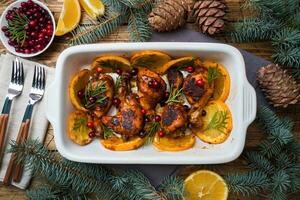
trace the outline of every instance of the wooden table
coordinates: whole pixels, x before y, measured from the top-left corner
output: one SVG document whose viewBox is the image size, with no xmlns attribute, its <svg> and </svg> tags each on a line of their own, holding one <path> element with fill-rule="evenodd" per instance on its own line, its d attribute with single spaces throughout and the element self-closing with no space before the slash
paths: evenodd
<svg viewBox="0 0 300 200">
<path fill-rule="evenodd" d="M 228 34 L 223 33 L 215 37 L 215 38 L 224 42 L 246 50 L 271 61 L 271 55 L 273 51 L 270 44 L 266 42 L 248 43 L 242 43 L 240 44 L 232 43 Z M 58 56 L 67 46 L 68 36 L 56 37 L 50 48 L 44 53 L 32 59 L 32 60 L 37 61 L 52 67 L 55 67 L 56 60 Z M 241 158 L 227 164 L 208 166 L 187 166 L 182 172 L 182 174 L 188 174 L 197 169 L 202 168 L 212 168 L 222 174 L 233 171 L 241 171 L 246 170 L 245 161 Z M 263 132 L 255 121 L 248 129 L 247 135 L 246 148 L 249 149 L 255 149 L 260 141 L 263 137 Z M 300 104 L 292 106 L 285 109 L 277 109 L 277 113 L 289 117 L 295 121 L 295 136 L 300 140 Z M 229 23 L 230 23 L 242 18 L 245 14 L 240 7 L 243 0 L 225 0 L 228 4 L 229 10 L 227 17 Z M 0 199 L 24 199 L 25 192 L 24 191 L 11 186 L 7 187 L 0 185 Z M 101 41 L 102 42 L 124 42 L 128 41 L 128 34 L 125 26 L 119 28 L 116 32 Z M 56 19 L 58 19 L 63 1 L 64 0 L 45 0 L 50 9 L 54 14 Z M 56 151 L 55 144 L 53 138 L 53 130 L 50 124 L 46 138 L 45 143 L 51 151 Z M 0 5 L 0 12 L 1 14 L 6 7 L 14 0 L 0 0 L 1 4 Z M 38 177 L 33 179 L 30 187 L 34 187 L 43 183 L 43 179 Z M 0 43 L 0 53 L 6 52 L 4 46 Z M 244 199 L 246 198 L 237 197 L 231 194 L 230 199 Z M 87 19 L 85 13 L 83 13 L 83 20 Z M 297 196 L 296 194 L 294 200 Z M 188 25 L 189 29 L 190 25 Z"/>
</svg>

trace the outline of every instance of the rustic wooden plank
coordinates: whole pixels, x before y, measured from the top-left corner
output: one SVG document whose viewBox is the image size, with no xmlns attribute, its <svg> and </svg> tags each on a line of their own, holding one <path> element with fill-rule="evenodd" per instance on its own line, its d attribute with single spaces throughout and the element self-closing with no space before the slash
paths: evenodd
<svg viewBox="0 0 300 200">
<path fill-rule="evenodd" d="M 271 56 L 273 52 L 270 43 L 266 42 L 244 43 L 236 44 L 230 39 L 230 35 L 228 31 L 229 27 L 227 27 L 224 32 L 216 35 L 215 38 L 219 40 L 232 45 L 236 47 L 244 49 L 250 52 L 269 60 L 272 60 Z M 229 172 L 245 171 L 247 169 L 244 159 L 240 158 L 227 164 L 217 165 L 188 166 L 183 170 L 181 172 L 181 176 L 185 177 L 192 172 L 199 169 L 212 169 L 221 174 L 225 174 Z M 62 37 L 56 37 L 50 48 L 44 53 L 30 60 L 38 61 L 51 67 L 55 67 L 56 60 L 59 54 L 68 46 L 67 42 L 71 35 L 67 35 Z M 228 12 L 226 18 L 228 24 L 244 18 L 244 17 L 253 14 L 242 11 L 241 5 L 244 0 L 226 0 L 228 7 Z M 264 136 L 264 133 L 256 121 L 248 129 L 247 135 L 246 148 L 256 149 L 258 144 Z M 300 104 L 289 107 L 285 109 L 276 109 L 277 113 L 283 116 L 287 116 L 295 121 L 295 136 L 300 140 Z M 24 191 L 11 186 L 8 187 L 4 186 L 0 186 L 0 199 L 24 199 Z M 122 26 L 114 33 L 100 41 L 98 43 L 109 42 L 124 42 L 128 41 L 128 34 L 126 26 Z M 54 15 L 56 20 L 58 19 L 63 2 L 63 0 L 41 0 L 46 3 Z M 45 145 L 51 150 L 56 151 L 53 134 L 53 129 L 50 124 L 45 141 Z M 39 186 L 45 183 L 44 179 L 40 177 L 35 177 L 32 181 L 31 187 Z M 11 3 L 15 0 L 1 0 L 0 9 L 0 14 Z M 251 198 L 242 198 L 231 194 L 230 199 L 240 199 L 245 200 Z M 86 22 L 89 20 L 86 14 L 82 11 L 83 16 L 82 23 Z M 0 53 L 4 53 L 6 51 L 1 43 L 0 46 Z M 188 24 L 187 28 L 194 28 L 193 24 Z M 254 197 L 251 199 L 258 199 L 258 197 Z"/>
</svg>

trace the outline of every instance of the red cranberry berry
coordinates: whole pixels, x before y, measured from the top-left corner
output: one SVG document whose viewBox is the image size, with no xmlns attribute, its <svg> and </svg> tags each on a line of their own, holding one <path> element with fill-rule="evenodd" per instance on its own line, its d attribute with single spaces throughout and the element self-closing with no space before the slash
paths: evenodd
<svg viewBox="0 0 300 200">
<path fill-rule="evenodd" d="M 206 116 L 207 112 L 204 110 L 202 110 L 201 114 L 203 117 Z"/>
<path fill-rule="evenodd" d="M 205 83 L 203 79 L 200 79 L 196 81 L 196 85 L 200 87 L 203 87 Z"/>
<path fill-rule="evenodd" d="M 155 122 L 160 122 L 161 120 L 161 116 L 157 115 L 156 114 L 154 118 Z"/>
<path fill-rule="evenodd" d="M 95 138 L 96 136 L 95 132 L 94 131 L 90 131 L 92 132 L 89 132 L 88 136 L 91 138 Z"/>
<path fill-rule="evenodd" d="M 152 80 L 148 82 L 148 85 L 151 89 L 153 86 L 153 81 Z"/>
<path fill-rule="evenodd" d="M 192 66 L 187 66 L 186 69 L 187 72 L 192 73 L 195 71 L 194 67 Z"/>
<path fill-rule="evenodd" d="M 117 108 L 119 106 L 121 102 L 119 98 L 115 98 L 113 99 L 113 103 Z"/>
<path fill-rule="evenodd" d="M 103 68 L 99 67 L 97 67 L 96 70 L 96 72 L 100 74 L 101 73 L 103 72 Z"/>
<path fill-rule="evenodd" d="M 32 20 L 29 22 L 29 26 L 32 27 L 36 27 L 37 24 L 36 21 Z"/>
<path fill-rule="evenodd" d="M 147 111 L 146 110 L 142 108 L 141 111 L 143 114 L 146 114 Z"/>
<path fill-rule="evenodd" d="M 96 98 L 94 97 L 89 97 L 89 99 L 88 99 L 90 103 L 94 103 L 96 100 Z"/>
<path fill-rule="evenodd" d="M 145 122 L 149 122 L 150 121 L 149 117 L 145 116 Z"/>
<path fill-rule="evenodd" d="M 84 96 L 84 90 L 84 89 L 77 92 L 77 96 L 80 98 L 83 98 Z"/>
<path fill-rule="evenodd" d="M 88 128 L 93 129 L 94 127 L 94 123 L 92 122 L 88 122 L 87 125 Z"/>
<path fill-rule="evenodd" d="M 138 69 L 137 68 L 133 68 L 131 71 L 131 75 L 134 76 L 136 76 L 138 72 Z"/>
<path fill-rule="evenodd" d="M 187 113 L 190 109 L 191 108 L 187 105 L 184 105 L 184 109 Z"/>
<path fill-rule="evenodd" d="M 160 85 L 158 81 L 154 80 L 153 81 L 153 88 L 158 88 Z"/>
<path fill-rule="evenodd" d="M 122 75 L 122 71 L 123 73 L 122 69 L 118 68 L 117 67 L 116 72 L 118 75 Z"/>
<path fill-rule="evenodd" d="M 165 136 L 165 132 L 162 130 L 161 129 L 158 133 L 159 137 L 164 137 Z"/>
<path fill-rule="evenodd" d="M 6 26 L 4 26 L 0 29 L 4 32 L 8 30 L 8 27 Z"/>
<path fill-rule="evenodd" d="M 25 54 L 30 54 L 31 53 L 30 49 L 26 48 L 24 51 Z"/>
<path fill-rule="evenodd" d="M 165 98 L 168 98 L 170 94 L 169 92 L 165 92 Z"/>
<path fill-rule="evenodd" d="M 144 138 L 146 135 L 146 133 L 144 132 L 139 132 L 139 136 L 142 138 Z"/>
</svg>

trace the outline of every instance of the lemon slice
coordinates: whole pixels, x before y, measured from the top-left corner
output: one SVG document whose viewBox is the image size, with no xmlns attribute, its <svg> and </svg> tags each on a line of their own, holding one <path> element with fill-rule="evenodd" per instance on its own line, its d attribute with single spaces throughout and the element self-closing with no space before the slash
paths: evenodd
<svg viewBox="0 0 300 200">
<path fill-rule="evenodd" d="M 130 61 L 131 61 L 132 66 L 137 67 L 145 67 L 150 69 L 157 73 L 161 73 L 162 72 L 162 68 L 165 64 L 171 60 L 171 57 L 165 53 L 159 51 L 147 50 L 145 51 L 141 51 L 136 53 L 132 56 Z"/>
<path fill-rule="evenodd" d="M 190 62 L 192 66 L 192 62 L 194 59 L 194 57 L 183 57 L 181 58 L 177 58 L 179 59 L 172 60 L 168 62 L 159 69 L 158 73 L 160 74 L 164 74 L 169 68 L 176 67 L 181 67 L 189 64 Z"/>
<path fill-rule="evenodd" d="M 79 0 L 80 3 L 83 8 L 91 18 L 95 20 L 99 17 L 103 16 L 104 14 L 105 8 L 101 0 Z"/>
<path fill-rule="evenodd" d="M 79 71 L 72 79 L 69 85 L 69 97 L 72 103 L 76 109 L 83 111 L 87 111 L 83 105 L 82 104 L 81 100 L 78 96 L 78 92 L 82 90 L 84 90 L 85 87 L 88 83 L 90 76 L 90 71 L 86 69 Z"/>
<path fill-rule="evenodd" d="M 228 188 L 223 178 L 217 174 L 211 171 L 205 170 L 200 170 L 198 171 L 193 173 L 185 179 L 184 183 L 184 187 L 187 194 L 186 195 L 185 200 L 226 200 L 228 197 Z"/>
<path fill-rule="evenodd" d="M 70 114 L 68 120 L 68 137 L 75 143 L 81 145 L 85 145 L 91 142 L 92 140 L 89 136 L 89 130 L 87 126 L 88 118 L 87 114 L 84 112 L 79 111 L 75 111 Z"/>
<path fill-rule="evenodd" d="M 203 124 L 201 128 L 196 128 L 192 129 L 192 132 L 198 136 L 202 141 L 209 143 L 216 144 L 223 143 L 229 136 L 231 132 L 232 128 L 232 116 L 230 111 L 227 105 L 223 102 L 218 100 L 219 101 L 210 101 L 203 109 L 206 114 L 206 115 L 202 117 L 202 122 Z"/>
<path fill-rule="evenodd" d="M 61 36 L 71 31 L 76 28 L 80 21 L 81 15 L 81 9 L 78 0 L 64 0 L 64 2 L 60 16 L 58 21 L 56 30 L 55 35 L 57 36 Z"/>
<path fill-rule="evenodd" d="M 92 63 L 91 67 L 93 71 L 96 70 L 97 67 L 99 67 L 103 69 L 103 72 L 113 72 L 117 69 L 121 69 L 121 70 L 129 72 L 131 69 L 131 65 L 129 61 L 125 58 L 120 56 L 112 55 L 103 55 L 95 58 Z"/>
</svg>

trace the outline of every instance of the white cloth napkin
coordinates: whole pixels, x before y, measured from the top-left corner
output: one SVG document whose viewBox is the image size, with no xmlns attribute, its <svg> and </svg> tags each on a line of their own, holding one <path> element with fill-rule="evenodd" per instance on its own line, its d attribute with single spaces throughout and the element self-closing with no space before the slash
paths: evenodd
<svg viewBox="0 0 300 200">
<path fill-rule="evenodd" d="M 24 68 L 25 79 L 24 86 L 22 94 L 14 99 L 12 105 L 9 117 L 8 125 L 6 133 L 5 143 L 6 147 L 6 152 L 9 147 L 10 140 L 16 140 L 19 129 L 29 98 L 29 93 L 32 85 L 32 81 L 34 72 L 34 67 L 37 63 L 26 60 L 20 58 L 19 60 L 23 62 Z M 45 137 L 48 125 L 48 120 L 47 120 L 45 111 L 46 109 L 46 101 L 44 96 L 43 99 L 34 106 L 29 133 L 29 138 L 34 139 L 39 139 L 42 143 Z M 10 81 L 12 65 L 12 61 L 17 57 L 9 54 L 0 55 L 0 112 L 2 109 Z M 30 170 L 26 170 L 23 174 L 21 181 L 18 183 L 11 182 L 13 183 L 11 184 L 19 188 L 24 189 L 27 187 L 30 181 L 32 174 Z M 5 175 L 6 171 L 11 155 L 12 154 L 5 153 L 0 171 L 0 181 L 2 182 Z M 54 78 L 54 73 L 55 69 L 42 65 L 46 70 L 46 89 Z"/>
</svg>

